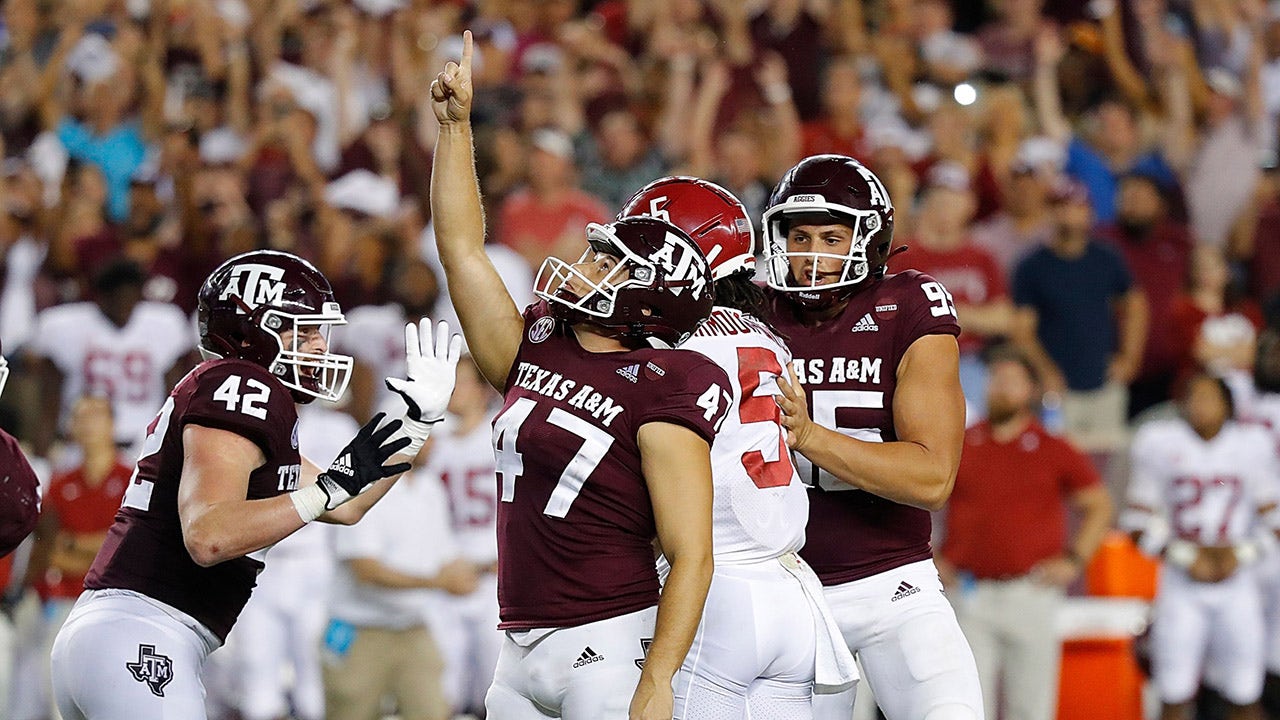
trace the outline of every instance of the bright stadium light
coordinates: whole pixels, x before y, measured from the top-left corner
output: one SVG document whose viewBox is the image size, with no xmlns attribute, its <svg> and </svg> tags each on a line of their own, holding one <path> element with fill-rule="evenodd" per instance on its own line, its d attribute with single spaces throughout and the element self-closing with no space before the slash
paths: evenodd
<svg viewBox="0 0 1280 720">
<path fill-rule="evenodd" d="M 960 105 L 967 106 L 971 105 L 977 100 L 977 91 L 974 86 L 966 82 L 958 84 L 954 90 L 954 98 Z"/>
</svg>

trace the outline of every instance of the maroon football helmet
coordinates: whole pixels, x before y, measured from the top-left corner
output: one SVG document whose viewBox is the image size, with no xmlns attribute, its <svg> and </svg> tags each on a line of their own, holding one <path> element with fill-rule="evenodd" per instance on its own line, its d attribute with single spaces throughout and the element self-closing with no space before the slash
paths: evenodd
<svg viewBox="0 0 1280 720">
<path fill-rule="evenodd" d="M 635 194 L 618 214 L 618 219 L 647 215 L 668 221 L 684 231 L 696 242 L 708 260 L 713 280 L 719 280 L 743 269 L 755 271 L 753 226 L 746 210 L 740 201 L 727 190 L 712 182 L 688 176 L 672 176 L 653 181 Z"/>
<path fill-rule="evenodd" d="M 643 216 L 622 219 L 606 225 L 592 223 L 587 226 L 588 249 L 578 263 L 586 262 L 595 253 L 604 253 L 621 260 L 599 282 L 593 282 L 572 264 L 553 257 L 544 261 L 535 284 L 535 294 L 547 301 L 554 316 L 571 323 L 590 322 L 616 331 L 620 336 L 643 339 L 656 347 L 673 347 L 690 336 L 710 313 L 714 300 L 710 271 L 702 251 L 683 231 L 666 221 L 651 217 Z M 592 289 L 580 297 L 573 293 L 566 284 L 571 276 Z"/>
<path fill-rule="evenodd" d="M 764 235 L 764 255 L 768 270 L 766 281 L 771 288 L 788 293 L 801 304 L 812 306 L 826 305 L 845 297 L 867 280 L 883 278 L 891 251 L 893 228 L 893 207 L 886 188 L 873 172 L 855 159 L 839 155 L 819 155 L 806 158 L 786 173 L 774 190 L 763 215 Z M 853 228 L 853 240 L 847 253 L 788 252 L 787 232 L 793 224 L 843 224 Z M 826 257 L 842 261 L 840 275 L 834 282 L 819 284 L 818 262 Z M 797 278 L 792 270 L 791 259 L 812 260 L 807 277 Z"/>
<path fill-rule="evenodd" d="M 350 379 L 354 359 L 327 351 L 330 327 L 346 322 L 328 281 L 312 264 L 292 254 L 260 249 L 234 257 L 212 272 L 201 287 L 198 296 L 198 315 L 201 353 L 207 359 L 214 357 L 243 359 L 267 368 L 294 392 L 295 400 L 305 402 L 318 398 L 333 401 L 341 397 Z M 306 352 L 300 347 L 305 341 L 306 333 L 319 329 L 326 341 L 325 352 Z"/>
</svg>

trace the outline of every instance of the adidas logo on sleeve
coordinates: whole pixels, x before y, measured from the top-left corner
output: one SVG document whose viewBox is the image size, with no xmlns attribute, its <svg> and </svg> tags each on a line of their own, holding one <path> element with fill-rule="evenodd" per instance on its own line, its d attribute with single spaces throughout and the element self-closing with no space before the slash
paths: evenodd
<svg viewBox="0 0 1280 720">
<path fill-rule="evenodd" d="M 891 599 L 892 603 L 920 592 L 920 588 L 903 581 L 899 585 L 895 593 Z"/>
<path fill-rule="evenodd" d="M 640 365 L 637 363 L 616 370 L 617 374 L 628 380 L 634 384 L 638 382 L 638 375 L 640 371 Z"/>
<path fill-rule="evenodd" d="M 604 660 L 605 656 L 597 653 L 588 646 L 587 646 L 581 654 L 577 661 L 572 666 L 574 669 L 579 668 L 589 664 L 599 662 Z"/>
<path fill-rule="evenodd" d="M 867 313 L 852 327 L 851 332 L 870 332 L 879 330 L 878 325 L 872 317 L 870 313 Z"/>
</svg>

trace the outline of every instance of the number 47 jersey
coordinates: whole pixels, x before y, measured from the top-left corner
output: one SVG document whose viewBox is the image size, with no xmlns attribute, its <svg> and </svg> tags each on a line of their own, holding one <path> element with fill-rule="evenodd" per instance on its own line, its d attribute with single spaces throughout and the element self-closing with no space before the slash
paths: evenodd
<svg viewBox="0 0 1280 720">
<path fill-rule="evenodd" d="M 658 604 L 659 587 L 652 542 L 656 534 L 654 513 L 641 463 L 638 434 L 645 423 L 660 422 L 686 427 L 711 444 L 728 406 L 728 380 L 724 372 L 703 355 L 687 350 L 638 349 L 624 352 L 590 353 L 579 344 L 571 328 L 551 317 L 542 301 L 526 310 L 523 338 L 504 391 L 504 406 L 492 426 L 500 497 L 497 520 L 500 628 L 512 630 L 570 627 L 635 612 Z"/>
<path fill-rule="evenodd" d="M 694 350 L 710 358 L 728 373 L 733 402 L 712 447 L 714 491 L 713 528 L 716 563 L 748 563 L 771 559 L 803 547 L 810 504 L 786 446 L 780 411 L 774 397 L 779 392 L 777 380 L 792 357 L 784 342 L 760 321 L 735 309 L 715 307 L 709 320 L 680 348 Z"/>
</svg>

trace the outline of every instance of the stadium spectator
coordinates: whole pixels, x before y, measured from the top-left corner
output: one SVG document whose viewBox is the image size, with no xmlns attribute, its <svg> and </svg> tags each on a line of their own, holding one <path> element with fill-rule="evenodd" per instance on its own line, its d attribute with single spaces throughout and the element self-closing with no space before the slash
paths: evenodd
<svg viewBox="0 0 1280 720">
<path fill-rule="evenodd" d="M 115 444 L 111 400 L 102 396 L 83 396 L 72 405 L 69 434 L 82 459 L 71 469 L 55 476 L 43 499 L 25 584 L 39 596 L 42 608 L 32 645 L 22 647 L 31 655 L 17 658 L 20 675 L 10 692 L 7 718 L 14 720 L 40 720 L 54 714 L 47 658 L 57 633 L 83 589 L 84 578 L 104 540 L 132 476 L 133 467 L 123 461 Z"/>
<path fill-rule="evenodd" d="M 1141 367 L 1130 389 L 1129 417 L 1133 417 L 1146 408 L 1170 398 L 1172 381 L 1178 368 L 1180 351 L 1174 327 L 1175 301 L 1187 278 L 1192 244 L 1186 226 L 1171 217 L 1158 180 L 1135 170 L 1119 180 L 1116 221 L 1100 229 L 1099 235 L 1121 253 L 1137 287 L 1145 294 L 1149 309 L 1149 332 Z"/>
<path fill-rule="evenodd" d="M 940 163 L 931 168 L 916 218 L 916 243 L 908 242 L 910 249 L 897 264 L 898 268 L 914 268 L 937 280 L 951 293 L 962 332 L 958 339 L 960 351 L 960 380 L 971 412 L 982 415 L 985 407 L 986 368 L 980 354 L 988 341 L 1009 335 L 1012 327 L 1013 309 L 1007 294 L 1003 273 L 988 253 L 970 243 L 966 232 L 976 205 L 966 169 L 952 163 Z"/>
<path fill-rule="evenodd" d="M 992 255 L 1005 278 L 1010 278 L 1018 262 L 1030 252 L 1047 243 L 1055 233 L 1052 210 L 1048 197 L 1057 172 L 1027 159 L 1015 163 L 1003 188 L 1001 208 L 985 220 L 975 224 L 971 230 L 972 243 Z"/>
<path fill-rule="evenodd" d="M 1054 625 L 1066 588 L 1080 576 L 1113 520 L 1111 499 L 1091 461 L 1068 442 L 1049 433 L 1036 419 L 1041 394 L 1033 366 L 1018 351 L 1006 346 L 992 351 L 986 401 L 987 419 L 968 429 L 954 491 L 946 510 L 946 530 L 937 564 L 978 666 L 988 719 L 1052 720 L 1055 716 L 1061 644 L 1056 634 L 1045 630 Z M 1068 506 L 1081 512 L 1075 531 L 1068 533 Z"/>
<path fill-rule="evenodd" d="M 1128 385 L 1138 373 L 1147 332 L 1147 308 L 1145 298 L 1133 283 L 1128 269 L 1118 252 L 1091 238 L 1092 212 L 1084 186 L 1066 179 L 1054 189 L 1055 235 L 1051 242 L 1028 255 L 1017 265 L 1011 285 L 1015 306 L 1014 337 L 1035 366 L 1046 391 L 1061 394 L 1067 432 L 1071 439 L 1086 450 L 1111 450 L 1124 440 Z"/>
<path fill-rule="evenodd" d="M 1253 367 L 1258 334 L 1263 325 L 1261 311 L 1256 302 L 1241 295 L 1220 248 L 1201 244 L 1191 253 L 1189 281 L 1184 292 L 1174 299 L 1169 317 L 1180 380 L 1184 380 L 1197 370 L 1206 370 L 1218 374 L 1228 374 L 1232 371 L 1245 371 Z"/>
</svg>

